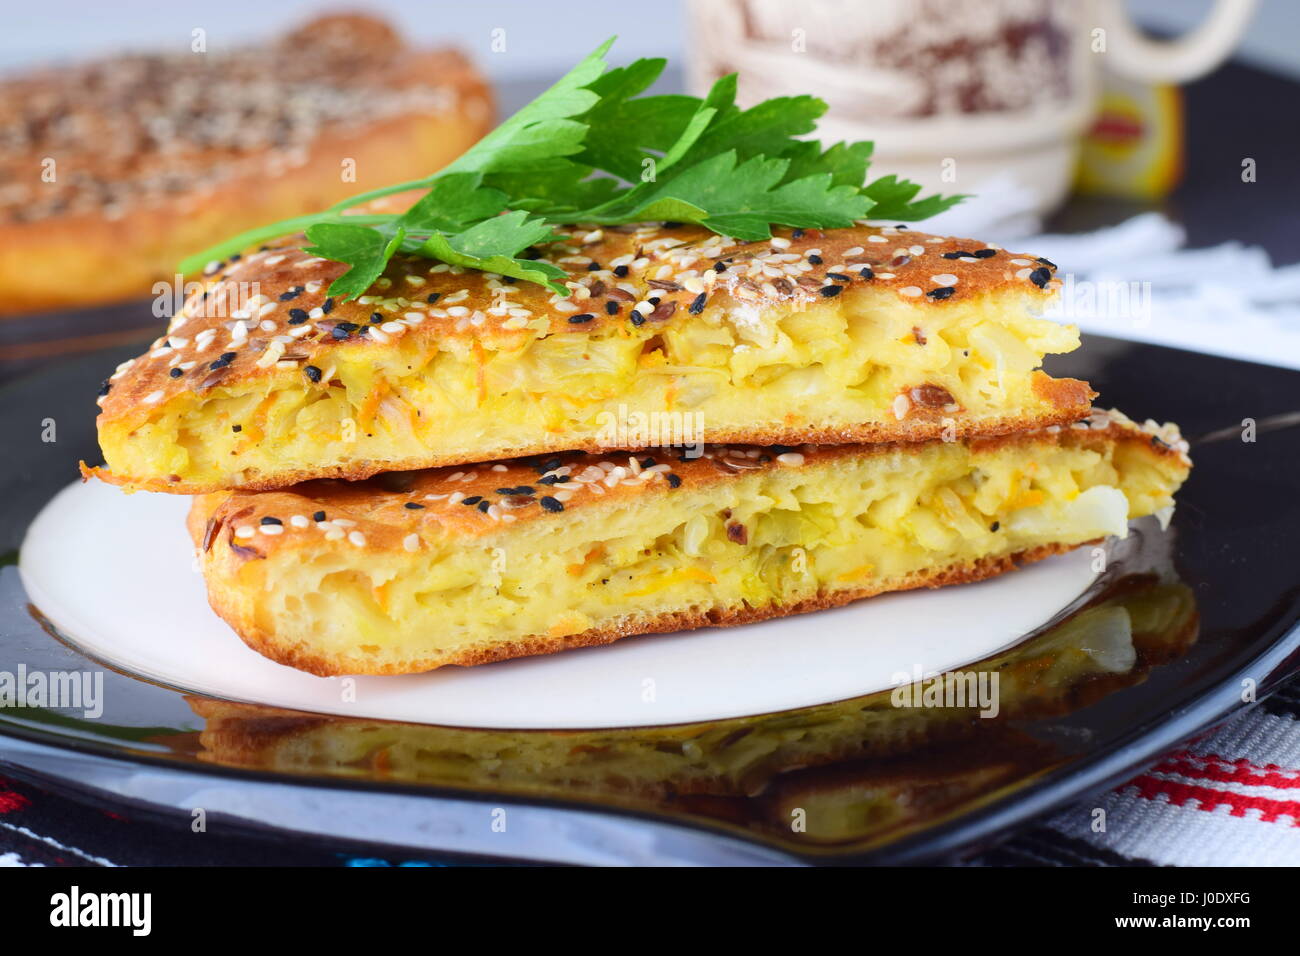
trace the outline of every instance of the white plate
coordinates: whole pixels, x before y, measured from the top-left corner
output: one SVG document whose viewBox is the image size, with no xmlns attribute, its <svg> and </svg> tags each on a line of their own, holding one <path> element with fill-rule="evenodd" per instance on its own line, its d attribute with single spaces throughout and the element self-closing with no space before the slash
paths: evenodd
<svg viewBox="0 0 1300 956">
<path fill-rule="evenodd" d="M 1081 594 L 1095 577 L 1088 548 L 1049 560 L 979 584 L 880 596 L 848 607 L 749 625 L 623 640 L 612 645 L 470 668 L 448 667 L 426 675 L 321 679 L 271 662 L 250 650 L 209 608 L 184 525 L 188 497 L 141 493 L 130 496 L 95 480 L 61 491 L 35 519 L 21 548 L 20 572 L 31 601 L 67 637 L 84 650 L 118 669 L 198 694 L 302 710 L 352 716 L 486 728 L 588 728 L 692 722 L 776 711 L 849 698 L 896 685 L 905 677 L 946 671 L 995 653 L 1045 622 Z"/>
</svg>

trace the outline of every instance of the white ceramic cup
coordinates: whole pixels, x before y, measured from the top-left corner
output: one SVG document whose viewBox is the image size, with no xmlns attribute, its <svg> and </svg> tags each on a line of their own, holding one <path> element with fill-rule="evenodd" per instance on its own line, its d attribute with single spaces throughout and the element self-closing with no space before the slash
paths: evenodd
<svg viewBox="0 0 1300 956">
<path fill-rule="evenodd" d="M 739 71 L 742 105 L 777 96 L 813 93 L 830 104 L 816 134 L 825 144 L 841 140 L 872 140 L 875 144 L 874 174 L 896 173 L 921 183 L 927 191 L 974 192 L 994 177 L 1012 178 L 1023 196 L 1023 207 L 1005 213 L 1047 213 L 1063 199 L 1070 187 L 1080 135 L 1096 113 L 1101 69 L 1135 80 L 1166 83 L 1188 81 L 1214 68 L 1233 51 L 1254 10 L 1255 0 L 1217 0 L 1202 26 L 1170 42 L 1148 39 L 1129 21 L 1122 0 L 714 0 L 689 0 L 692 53 L 688 83 L 699 94 L 721 75 Z"/>
</svg>

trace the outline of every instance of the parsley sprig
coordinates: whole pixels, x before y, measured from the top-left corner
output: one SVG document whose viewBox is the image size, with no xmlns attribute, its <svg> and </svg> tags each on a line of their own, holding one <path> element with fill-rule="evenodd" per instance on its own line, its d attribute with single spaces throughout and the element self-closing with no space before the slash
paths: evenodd
<svg viewBox="0 0 1300 956">
<path fill-rule="evenodd" d="M 554 226 L 572 223 L 612 225 L 653 220 L 689 222 L 746 242 L 770 238 L 772 226 L 838 228 L 862 219 L 913 221 L 937 214 L 965 197 L 932 195 L 918 200 L 919 186 L 891 175 L 867 182 L 871 142 L 839 143 L 824 150 L 818 141 L 800 138 L 813 132 L 827 104 L 812 96 L 778 97 L 743 110 L 736 105 L 736 75 L 721 77 L 704 98 L 681 95 L 643 95 L 667 65 L 663 58 L 644 59 L 610 70 L 604 58 L 612 37 L 537 98 L 497 127 L 454 162 L 432 176 L 355 195 L 319 213 L 285 220 L 246 232 L 182 262 L 179 270 L 187 274 L 267 239 L 305 230 L 310 253 L 351 266 L 329 289 L 329 295 L 349 299 L 365 293 L 397 251 L 543 284 L 566 296 L 565 271 L 530 256 L 531 246 L 557 238 Z M 388 195 L 409 190 L 426 190 L 421 198 L 402 214 L 351 214 L 350 209 Z"/>
</svg>

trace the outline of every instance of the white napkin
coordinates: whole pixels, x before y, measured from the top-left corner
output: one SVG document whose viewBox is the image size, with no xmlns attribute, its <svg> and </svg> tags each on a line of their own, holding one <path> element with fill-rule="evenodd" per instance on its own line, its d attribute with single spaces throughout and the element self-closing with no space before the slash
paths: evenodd
<svg viewBox="0 0 1300 956">
<path fill-rule="evenodd" d="M 1203 249 L 1184 249 L 1185 231 L 1158 213 L 1144 213 L 1118 225 L 1089 233 L 1065 235 L 1037 234 L 1038 225 L 1026 216 L 1005 212 L 1015 208 L 1015 182 L 983 183 L 979 197 L 925 222 L 920 228 L 940 234 L 981 236 L 1006 247 L 1045 257 L 1058 264 L 1064 284 L 1061 305 L 1050 315 L 1091 332 L 1300 369 L 1300 265 L 1274 267 L 1266 250 L 1234 241 Z"/>
</svg>

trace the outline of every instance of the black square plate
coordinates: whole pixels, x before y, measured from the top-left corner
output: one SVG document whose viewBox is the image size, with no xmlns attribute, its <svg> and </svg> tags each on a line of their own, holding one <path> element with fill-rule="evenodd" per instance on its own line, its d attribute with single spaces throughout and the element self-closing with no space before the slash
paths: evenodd
<svg viewBox="0 0 1300 956">
<path fill-rule="evenodd" d="M 1196 463 L 1168 536 L 1148 522 L 1121 544 L 1096 587 L 1049 625 L 975 668 L 1000 675 L 1002 706 L 997 718 L 982 719 L 970 707 L 896 707 L 889 692 L 788 712 L 697 725 L 582 732 L 475 730 L 297 713 L 192 696 L 109 670 L 105 675 L 105 712 L 96 721 L 55 709 L 0 707 L 0 756 L 14 772 L 87 794 L 185 813 L 191 790 L 203 789 L 208 810 L 287 829 L 444 852 L 570 862 L 925 862 L 952 858 L 988 844 L 1053 808 L 1104 789 L 1300 670 L 1300 372 L 1091 336 L 1080 350 L 1049 365 L 1052 372 L 1088 379 L 1102 395 L 1099 405 L 1182 425 Z M 27 600 L 14 565 L 24 531 L 42 505 L 76 475 L 77 459 L 98 460 L 93 425 L 96 383 L 135 347 L 54 366 L 0 388 L 0 436 L 7 458 L 0 487 L 0 670 L 105 670 L 60 639 Z M 504 829 L 492 825 L 499 812 L 513 821 Z M 57 441 L 42 441 L 52 419 Z"/>
</svg>

